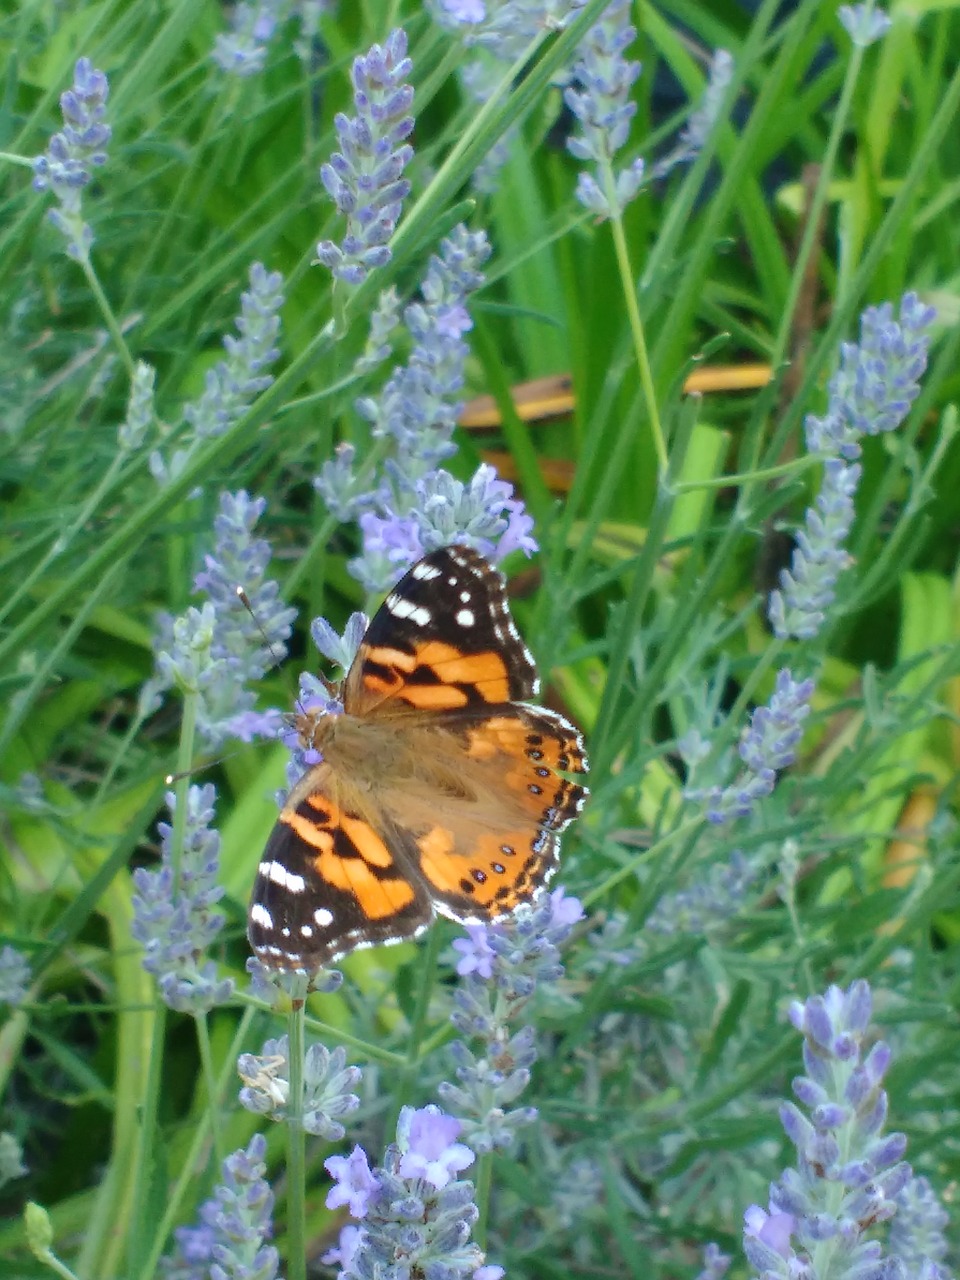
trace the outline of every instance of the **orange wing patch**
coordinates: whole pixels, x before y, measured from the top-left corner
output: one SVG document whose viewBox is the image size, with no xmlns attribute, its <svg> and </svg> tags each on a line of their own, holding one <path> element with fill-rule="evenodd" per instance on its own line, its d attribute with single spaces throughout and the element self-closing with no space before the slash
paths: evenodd
<svg viewBox="0 0 960 1280">
<path fill-rule="evenodd" d="M 350 894 L 355 898 L 364 917 L 371 920 L 380 920 L 396 914 L 415 900 L 414 889 L 400 872 L 388 847 L 370 824 L 358 817 L 346 814 L 326 796 L 313 793 L 294 811 L 285 811 L 280 818 L 311 850 L 314 871 L 325 884 Z"/>
<path fill-rule="evenodd" d="M 513 910 L 520 903 L 530 899 L 538 886 L 552 874 L 551 847 L 556 838 L 536 828 L 476 835 L 467 849 L 457 850 L 453 831 L 438 824 L 417 841 L 421 869 L 433 893 L 440 899 L 439 908 L 456 919 L 473 918 L 494 919 Z"/>
<path fill-rule="evenodd" d="M 575 778 L 586 773 L 586 762 L 578 734 L 563 718 L 550 711 L 509 703 L 500 714 L 477 718 L 465 726 L 460 735 L 434 744 L 434 754 L 447 756 L 463 781 L 464 799 L 461 806 L 442 802 L 439 788 L 435 801 L 417 806 L 416 797 L 405 797 L 407 825 L 414 833 L 419 866 L 437 910 L 460 921 L 497 919 L 532 899 L 539 887 L 547 882 L 557 866 L 560 832 L 580 809 L 587 791 Z M 559 776 L 558 770 L 575 775 L 572 779 Z"/>
<path fill-rule="evenodd" d="M 511 692 L 508 668 L 502 656 L 493 650 L 467 654 L 450 644 L 433 639 L 415 645 L 412 654 L 391 646 L 364 646 L 358 658 L 359 682 L 366 697 L 376 706 L 388 701 L 401 703 L 417 711 L 459 710 L 477 702 L 496 703 L 508 701 Z"/>
</svg>

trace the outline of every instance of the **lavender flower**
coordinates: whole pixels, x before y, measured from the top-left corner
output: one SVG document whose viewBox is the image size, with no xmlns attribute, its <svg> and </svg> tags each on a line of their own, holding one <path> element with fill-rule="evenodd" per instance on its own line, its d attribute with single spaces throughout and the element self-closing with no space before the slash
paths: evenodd
<svg viewBox="0 0 960 1280">
<path fill-rule="evenodd" d="M 809 1115 L 790 1102 L 781 1107 L 781 1123 L 797 1152 L 797 1168 L 787 1169 L 770 1190 L 769 1212 L 752 1205 L 745 1215 L 744 1246 L 747 1258 L 762 1276 L 789 1278 L 840 1275 L 876 1280 L 891 1273 L 878 1240 L 864 1238 L 875 1224 L 890 1219 L 897 1210 L 896 1199 L 911 1177 L 910 1166 L 901 1160 L 907 1141 L 901 1133 L 883 1135 L 888 1099 L 880 1084 L 891 1059 L 888 1047 L 880 1041 L 864 1054 L 864 1041 L 872 1009 L 869 984 L 859 979 L 845 992 L 832 985 L 825 994 L 791 1005 L 790 1020 L 804 1035 L 804 1063 L 807 1074 L 794 1080 L 794 1093 Z"/>
<path fill-rule="evenodd" d="M 22 1160 L 22 1147 L 15 1137 L 10 1132 L 0 1132 L 0 1191 L 8 1182 L 25 1175 L 28 1171 Z"/>
<path fill-rule="evenodd" d="M 862 471 L 860 464 L 846 464 L 836 457 L 825 461 L 821 488 L 814 506 L 807 509 L 804 528 L 798 531 L 790 570 L 782 570 L 780 577 L 780 589 L 771 593 L 768 615 L 775 634 L 780 637 L 813 638 L 824 624 L 827 609 L 835 598 L 835 586 L 841 572 L 853 562 L 844 545 L 854 519 L 854 497 Z"/>
<path fill-rule="evenodd" d="M 462 336 L 473 327 L 466 305 L 468 297 L 484 282 L 480 268 L 491 252 L 484 232 L 471 233 L 460 223 L 442 243 L 439 255 L 432 255 L 421 288 L 422 300 L 405 307 L 402 321 L 414 344 L 406 365 L 394 370 L 379 399 L 365 398 L 357 401 L 357 410 L 372 424 L 374 436 L 393 442 L 405 477 L 413 482 L 455 451 L 450 439 L 463 404 L 460 395 L 464 380 L 464 364 L 470 349 Z"/>
<path fill-rule="evenodd" d="M 303 1068 L 304 1093 L 302 1111 L 304 1130 L 330 1141 L 340 1141 L 346 1132 L 339 1118 L 352 1113 L 359 1105 L 359 1098 L 349 1090 L 362 1079 L 359 1067 L 346 1065 L 346 1051 L 338 1046 L 332 1053 L 319 1043 L 307 1048 Z M 288 1037 L 284 1037 L 266 1041 L 261 1055 L 243 1054 L 238 1060 L 238 1072 L 245 1085 L 239 1096 L 242 1105 L 253 1113 L 268 1115 L 277 1122 L 288 1117 L 289 1095 L 289 1062 Z"/>
<path fill-rule="evenodd" d="M 264 1280 L 275 1280 L 278 1273 L 279 1255 L 274 1247 L 265 1243 L 273 1234 L 271 1218 L 274 1196 L 265 1178 L 266 1141 L 262 1134 L 255 1134 L 245 1150 L 240 1149 L 224 1161 L 222 1181 L 214 1190 L 214 1195 L 201 1206 L 198 1227 L 180 1227 L 175 1231 L 176 1253 L 162 1262 L 162 1273 L 167 1280 Z"/>
<path fill-rule="evenodd" d="M 354 363 L 354 371 L 357 375 L 370 372 L 389 357 L 393 351 L 392 339 L 394 333 L 401 323 L 401 303 L 400 296 L 395 286 L 391 285 L 380 293 L 377 305 L 371 315 L 369 334 L 363 353 Z"/>
<path fill-rule="evenodd" d="M 723 1280 L 732 1262 L 732 1257 L 723 1253 L 715 1242 L 710 1242 L 705 1246 L 703 1254 L 703 1266 L 701 1272 L 697 1275 L 697 1280 Z"/>
<path fill-rule="evenodd" d="M 433 1105 L 420 1109 L 402 1107 L 397 1126 L 397 1140 L 387 1148 L 382 1166 L 371 1170 L 366 1154 L 357 1146 L 349 1157 L 331 1156 L 324 1164 L 336 1182 L 325 1201 L 330 1209 L 348 1205 L 352 1216 L 361 1224 L 344 1227 L 337 1247 L 326 1254 L 323 1261 L 339 1264 L 338 1280 L 370 1280 L 379 1275 L 424 1275 L 458 1279 L 499 1280 L 503 1270 L 485 1265 L 481 1249 L 470 1241 L 471 1229 L 478 1216 L 471 1184 L 454 1178 L 474 1161 L 473 1152 L 457 1141 L 460 1125 Z"/>
<path fill-rule="evenodd" d="M 368 590 L 379 591 L 395 582 L 397 573 L 434 549 L 456 543 L 471 545 L 496 562 L 517 549 L 530 556 L 539 546 L 532 536 L 533 520 L 515 497 L 512 485 L 499 479 L 493 466 L 481 463 L 468 485 L 456 479 L 443 469 L 430 471 L 409 488 L 397 472 L 396 491 L 407 490 L 408 496 L 398 502 L 394 493 L 385 496 L 383 504 L 384 516 L 370 510 L 359 517 L 365 553 L 351 564 L 351 571 Z M 398 507 L 409 512 L 405 517 L 392 514 Z"/>
<path fill-rule="evenodd" d="M 940 1280 L 948 1280 L 950 1274 L 943 1265 L 949 1253 L 949 1245 L 944 1231 L 949 1225 L 948 1215 L 930 1183 L 925 1177 L 913 1176 L 895 1197 L 897 1210 L 891 1226 L 889 1240 L 890 1253 L 902 1263 L 909 1273 L 919 1275 L 924 1262 L 932 1265 Z"/>
<path fill-rule="evenodd" d="M 872 4 L 841 5 L 837 14 L 854 45 L 864 49 L 887 33 L 893 23 L 882 9 L 877 8 Z"/>
<path fill-rule="evenodd" d="M 636 36 L 635 28 L 629 23 L 630 0 L 613 0 L 599 21 L 590 29 L 581 46 L 581 56 L 574 68 L 574 78 L 581 88 L 567 87 L 563 98 L 580 123 L 580 135 L 569 139 L 567 145 L 573 156 L 584 161 L 591 161 L 598 167 L 599 179 L 588 173 L 580 173 L 576 194 L 581 203 L 601 217 L 619 216 L 640 189 L 644 172 L 644 162 L 639 159 L 615 174 L 612 157 L 627 141 L 631 121 L 636 112 L 636 104 L 630 100 L 630 91 L 641 70 L 640 63 L 624 59 L 623 52 Z"/>
<path fill-rule="evenodd" d="M 646 928 L 651 932 L 663 935 L 689 934 L 703 936 L 710 933 L 741 910 L 747 893 L 757 879 L 758 869 L 739 851 L 733 851 L 728 862 L 711 867 L 708 872 L 689 887 L 664 896 L 646 921 Z"/>
<path fill-rule="evenodd" d="M 21 1005 L 27 998 L 31 977 L 30 967 L 25 957 L 13 946 L 5 945 L 0 950 L 0 1005 L 4 1004 L 14 1008 Z"/>
<path fill-rule="evenodd" d="M 357 410 L 372 423 L 374 437 L 388 441 L 391 448 L 379 486 L 363 490 L 354 472 L 353 448 L 341 446 L 335 459 L 326 464 L 314 484 L 328 506 L 340 519 L 359 518 L 364 554 L 350 564 L 351 572 L 371 593 L 389 588 L 404 570 L 428 551 L 455 542 L 467 542 L 496 560 L 519 548 L 528 554 L 536 549 L 531 521 L 507 484 L 488 466 L 482 465 L 468 484 L 458 480 L 436 464 L 456 450 L 451 438 L 461 406 L 464 364 L 469 350 L 462 336 L 472 327 L 465 300 L 483 281 L 479 268 L 490 252 L 486 238 L 458 226 L 442 244 L 440 254 L 432 257 L 421 290 L 422 300 L 405 307 L 402 320 L 414 344 L 406 365 L 394 370 L 379 399 L 368 397 L 357 402 Z"/>
<path fill-rule="evenodd" d="M 504 63 L 513 63 L 546 30 L 557 31 L 563 29 L 586 0 L 433 0 L 431 10 L 441 26 L 464 37 L 465 43 L 479 46 Z"/>
<path fill-rule="evenodd" d="M 830 381 L 826 416 L 807 415 L 805 429 L 808 450 L 826 455 L 822 485 L 814 507 L 808 508 L 789 571 L 781 573 L 780 588 L 771 594 L 768 616 L 778 637 L 813 638 L 822 627 L 826 610 L 834 600 L 837 578 L 851 560 L 843 546 L 854 518 L 853 500 L 861 474 L 860 465 L 853 465 L 861 453 L 860 437 L 893 431 L 901 424 L 919 392 L 919 380 L 925 369 L 934 310 L 921 304 L 916 294 L 907 292 L 901 301 L 899 320 L 894 320 L 892 304 L 868 308 L 861 317 L 861 344 L 841 344 L 841 365 Z"/>
<path fill-rule="evenodd" d="M 226 34 L 217 34 L 211 56 L 222 71 L 242 77 L 251 76 L 263 70 L 268 45 L 289 6 L 289 0 L 259 0 L 259 3 L 239 3 L 230 15 L 231 31 Z"/>
<path fill-rule="evenodd" d="M 734 63 L 729 51 L 718 49 L 712 58 L 706 88 L 696 109 L 692 112 L 675 148 L 653 166 L 651 173 L 651 179 L 662 180 L 675 166 L 693 161 L 705 145 L 720 116 L 720 111 L 727 88 L 733 76 Z"/>
<path fill-rule="evenodd" d="M 340 148 L 321 169 L 321 181 L 341 212 L 347 216 L 347 230 L 341 247 L 324 240 L 317 245 L 317 259 L 331 270 L 336 278 L 354 286 L 363 282 L 371 270 L 390 262 L 390 242 L 411 184 L 401 176 L 414 151 L 404 140 L 413 132 L 414 120 L 410 113 L 414 90 L 405 81 L 413 66 L 406 54 L 408 37 L 402 29 L 392 31 L 383 47 L 375 43 L 366 55 L 354 61 L 352 73 L 356 117 L 350 118 L 339 112 L 335 122 Z"/>
<path fill-rule="evenodd" d="M 122 451 L 133 452 L 140 448 L 144 441 L 154 418 L 154 391 L 155 369 L 144 361 L 138 361 L 134 368 L 126 417 L 118 431 L 118 442 Z"/>
<path fill-rule="evenodd" d="M 537 1114 L 534 1108 L 510 1108 L 527 1086 L 537 1054 L 532 1026 L 525 1026 L 513 1034 L 509 1024 L 516 1021 L 540 984 L 556 983 L 563 973 L 558 948 L 584 914 L 581 903 L 558 888 L 533 907 L 522 907 L 499 924 L 468 926 L 468 937 L 453 944 L 459 953 L 457 971 L 462 980 L 454 997 L 453 1025 L 476 1045 L 477 1052 L 463 1039 L 451 1045 L 458 1084 L 441 1083 L 438 1095 L 462 1120 L 465 1139 L 475 1151 L 482 1153 L 511 1145 L 519 1128 L 532 1122 Z"/>
<path fill-rule="evenodd" d="M 82 219 L 81 191 L 90 181 L 92 168 L 104 165 L 107 158 L 105 148 L 111 137 L 112 129 L 104 121 L 109 88 L 106 75 L 92 66 L 91 60 L 82 57 L 76 62 L 73 87 L 61 94 L 60 105 L 65 127 L 52 136 L 45 153 L 35 158 L 33 186 L 36 191 L 51 190 L 59 202 L 59 208 L 50 210 L 47 217 L 67 238 L 66 254 L 80 262 L 87 262 L 94 239 L 92 228 Z"/>
<path fill-rule="evenodd" d="M 184 420 L 193 430 L 193 436 L 188 445 L 175 450 L 168 463 L 157 450 L 150 457 L 151 472 L 160 484 L 180 475 L 200 441 L 222 435 L 241 417 L 258 394 L 272 384 L 273 376 L 266 370 L 281 354 L 276 344 L 280 330 L 279 310 L 284 300 L 281 273 L 268 273 L 262 264 L 254 262 L 249 271 L 249 289 L 241 294 L 241 313 L 235 322 L 240 336 L 225 335 L 222 341 L 228 356 L 206 372 L 204 393 L 197 402 L 187 405 L 184 411 Z"/>
<path fill-rule="evenodd" d="M 211 597 L 200 610 L 192 608 L 175 621 L 165 614 L 158 619 L 156 673 L 141 690 L 141 714 L 148 714 L 158 706 L 160 694 L 175 685 L 198 694 L 197 732 L 208 745 L 216 747 L 233 736 L 245 741 L 278 735 L 282 721 L 279 711 L 256 712 L 254 692 L 246 686 L 259 680 L 266 671 L 284 656 L 296 610 L 281 604 L 277 582 L 266 577 L 270 554 L 269 543 L 251 535 L 266 506 L 264 498 L 251 499 L 244 491 L 221 494 L 220 511 L 215 519 L 216 553 L 204 556 L 204 568 L 195 578 L 194 587 Z M 253 611 L 252 616 L 237 596 L 237 587 L 242 585 Z"/>
<path fill-rule="evenodd" d="M 216 963 L 202 959 L 222 928 L 224 917 L 212 909 L 225 892 L 218 882 L 220 835 L 210 828 L 214 813 L 215 788 L 210 784 L 188 788 L 186 823 L 179 879 L 174 874 L 171 824 L 157 824 L 161 840 L 161 867 L 157 872 L 138 867 L 134 873 L 134 885 L 132 934 L 144 947 L 143 967 L 157 978 L 161 995 L 170 1008 L 185 1012 L 202 1013 L 228 1000 L 234 991 L 232 979 L 218 979 Z M 173 818 L 177 798 L 172 791 L 165 798 Z"/>
<path fill-rule="evenodd" d="M 772 793 L 777 772 L 792 764 L 803 730 L 803 722 L 809 714 L 814 685 L 811 679 L 796 681 L 789 670 L 785 668 L 778 673 L 774 692 L 768 704 L 755 710 L 740 742 L 739 753 L 746 768 L 731 785 L 704 789 L 686 788 L 684 794 L 690 800 L 706 800 L 708 821 L 718 825 L 751 814 L 758 800 Z"/>
</svg>

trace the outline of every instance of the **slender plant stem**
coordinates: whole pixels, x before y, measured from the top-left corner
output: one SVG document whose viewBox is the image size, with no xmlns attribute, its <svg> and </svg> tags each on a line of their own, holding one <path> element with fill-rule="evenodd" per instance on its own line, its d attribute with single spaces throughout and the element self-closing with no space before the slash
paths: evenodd
<svg viewBox="0 0 960 1280">
<path fill-rule="evenodd" d="M 475 1238 L 481 1249 L 485 1249 L 489 1216 L 490 1199 L 492 1186 L 492 1171 L 493 1155 L 491 1151 L 479 1156 L 477 1164 L 476 1199 L 479 1214 L 474 1233 Z"/>
<path fill-rule="evenodd" d="M 218 1166 L 222 1166 L 227 1154 L 220 1117 L 220 1111 L 217 1093 L 217 1081 L 210 1040 L 208 1014 L 204 1011 L 197 1014 L 194 1019 L 201 1062 L 206 1085 L 210 1127 Z"/>
<path fill-rule="evenodd" d="M 133 378 L 135 371 L 135 363 L 116 317 L 91 263 L 87 257 L 81 261 L 81 266 L 90 288 L 94 295 L 112 338 L 129 376 Z"/>
<path fill-rule="evenodd" d="M 833 175 L 840 142 L 845 133 L 864 51 L 860 46 L 854 45 L 847 65 L 839 102 L 833 115 L 829 138 L 808 212 L 800 245 L 791 277 L 789 289 L 770 359 L 771 365 L 776 369 L 785 358 L 795 311 L 810 257 L 817 240 L 817 229 Z"/>
<path fill-rule="evenodd" d="M 211 1107 L 201 1115 L 194 1129 L 190 1145 L 182 1164 L 178 1178 L 171 1188 L 165 1203 L 164 1213 L 153 1239 L 151 1250 L 147 1258 L 143 1274 L 149 1277 L 155 1276 L 161 1255 L 179 1215 L 181 1205 L 188 1189 L 200 1171 L 203 1150 L 209 1140 L 209 1128 L 212 1112 Z M 234 1076 L 236 1058 L 246 1038 L 257 1010 L 249 1007 L 243 1011 L 216 1084 L 214 1103 L 217 1109 L 221 1107 L 227 1090 Z"/>
<path fill-rule="evenodd" d="M 155 1003 L 146 1089 L 141 1115 L 141 1126 L 135 1175 L 135 1182 L 130 1239 L 130 1274 L 146 1280 L 153 1280 L 149 1271 L 141 1269 L 142 1249 L 147 1239 L 147 1211 L 154 1171 L 154 1150 L 158 1124 L 159 1103 L 162 1086 L 167 1007 L 158 995 Z M 171 835 L 171 866 L 173 870 L 173 896 L 177 894 L 186 823 L 188 776 L 193 754 L 196 723 L 197 693 L 188 691 L 185 695 L 177 764 L 177 771 L 181 776 L 176 786 L 176 805 Z"/>
<path fill-rule="evenodd" d="M 305 1173 L 305 1134 L 303 1124 L 304 1095 L 305 1010 L 303 996 L 292 1000 L 288 1021 L 289 1092 L 287 1114 L 288 1159 L 287 1164 L 287 1280 L 306 1280 Z"/>
<path fill-rule="evenodd" d="M 621 212 L 617 203 L 615 180 L 611 164 L 608 160 L 601 168 L 610 209 L 617 211 L 609 218 L 638 370 L 660 474 L 667 473 L 668 455 L 659 414 L 654 383 L 637 296 L 636 282 L 630 261 Z"/>
<path fill-rule="evenodd" d="M 816 455 L 805 455 L 799 458 L 774 466 L 740 473 L 726 474 L 712 478 L 693 481 L 679 481 L 673 486 L 677 494 L 709 489 L 726 488 L 787 475 L 799 474 L 820 463 L 822 459 Z"/>
</svg>

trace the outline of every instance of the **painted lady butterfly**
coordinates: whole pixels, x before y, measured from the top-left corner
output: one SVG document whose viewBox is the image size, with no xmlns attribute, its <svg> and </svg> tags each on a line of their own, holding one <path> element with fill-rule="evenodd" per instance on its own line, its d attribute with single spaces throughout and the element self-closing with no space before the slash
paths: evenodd
<svg viewBox="0 0 960 1280">
<path fill-rule="evenodd" d="M 583 786 L 560 775 L 586 775 L 587 765 L 580 733 L 559 714 L 524 702 L 539 690 L 534 664 L 511 619 L 503 576 L 472 548 L 451 545 L 427 555 L 407 573 L 373 617 L 342 687 L 343 714 L 303 713 L 295 721 L 302 744 L 323 756 L 292 788 L 260 862 L 249 913 L 248 937 L 259 959 L 271 969 L 312 972 L 355 948 L 412 938 L 426 928 L 436 912 L 462 923 L 489 922 L 532 899 L 557 868 L 560 833 L 579 811 L 587 793 Z"/>
</svg>

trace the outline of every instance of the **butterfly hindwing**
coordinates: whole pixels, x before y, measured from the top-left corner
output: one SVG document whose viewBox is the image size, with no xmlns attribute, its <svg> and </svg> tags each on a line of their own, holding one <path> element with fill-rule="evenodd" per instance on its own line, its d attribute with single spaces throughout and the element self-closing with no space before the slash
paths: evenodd
<svg viewBox="0 0 960 1280">
<path fill-rule="evenodd" d="M 344 704 L 347 713 L 358 715 L 395 715 L 423 712 L 458 711 L 486 703 L 518 702 L 535 695 L 539 688 L 534 663 L 512 620 L 503 575 L 470 547 L 445 547 L 424 557 L 398 582 L 372 620 L 345 683 Z"/>
<path fill-rule="evenodd" d="M 445 762 L 442 775 L 459 779 L 459 788 L 435 786 L 385 793 L 385 804 L 398 818 L 414 874 L 421 880 L 437 911 L 461 922 L 488 921 L 500 918 L 531 899 L 552 876 L 558 864 L 560 834 L 581 808 L 586 792 L 580 781 L 560 776 L 560 772 L 583 779 L 587 766 L 580 734 L 561 715 L 521 704 L 505 704 L 485 715 L 445 717 L 446 724 L 435 726 L 431 755 Z"/>
</svg>

